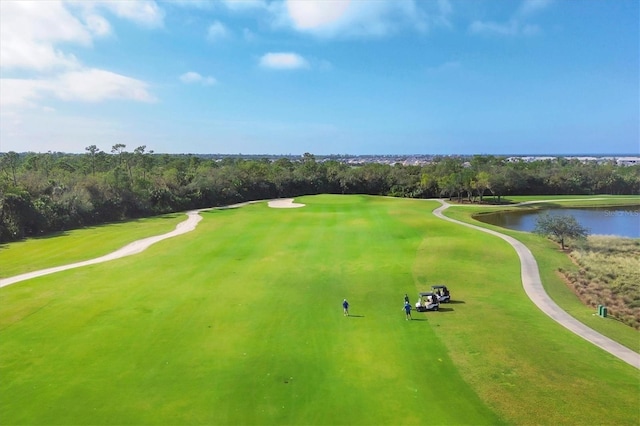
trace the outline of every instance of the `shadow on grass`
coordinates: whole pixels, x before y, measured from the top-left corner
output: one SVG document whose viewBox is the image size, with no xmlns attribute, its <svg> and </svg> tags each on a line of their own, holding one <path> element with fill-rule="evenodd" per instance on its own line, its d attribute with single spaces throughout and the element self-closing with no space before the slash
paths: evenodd
<svg viewBox="0 0 640 426">
<path fill-rule="evenodd" d="M 411 321 L 428 321 L 428 319 L 426 318 L 412 318 Z"/>
<path fill-rule="evenodd" d="M 464 304 L 467 303 L 461 300 L 451 300 L 446 304 Z"/>
<path fill-rule="evenodd" d="M 347 316 L 350 316 L 348 317 L 359 318 L 364 318 L 364 315 L 353 315 L 351 314 Z"/>
<path fill-rule="evenodd" d="M 453 312 L 454 310 L 453 308 L 441 307 L 439 307 L 438 312 Z"/>
</svg>

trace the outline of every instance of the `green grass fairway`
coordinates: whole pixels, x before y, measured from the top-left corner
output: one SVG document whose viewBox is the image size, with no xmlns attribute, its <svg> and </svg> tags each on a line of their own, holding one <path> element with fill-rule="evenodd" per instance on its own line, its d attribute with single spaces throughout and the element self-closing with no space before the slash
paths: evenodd
<svg viewBox="0 0 640 426">
<path fill-rule="evenodd" d="M 235 209 L 208 211 L 194 232 L 160 242 L 139 255 L 46 276 L 0 289 L 0 424 L 258 424 L 291 425 L 364 424 L 638 424 L 638 371 L 571 333 L 544 315 L 529 301 L 521 288 L 518 259 L 509 245 L 498 238 L 437 219 L 431 213 L 438 202 L 362 196 L 321 195 L 297 198 L 308 206 L 296 209 L 269 209 L 265 202 Z M 440 312 L 413 313 L 414 321 L 406 321 L 401 308 L 404 292 L 415 302 L 417 293 L 438 282 L 450 285 L 454 302 Z M 341 301 L 346 297 L 351 303 L 351 317 L 342 316 Z"/>
<path fill-rule="evenodd" d="M 19 242 L 0 244 L 0 279 L 47 268 L 95 258 L 114 251 L 131 242 L 144 238 L 172 231 L 176 225 L 186 219 L 185 214 L 178 213 L 111 224 L 85 228 L 63 232 L 41 238 L 32 238 Z"/>
</svg>

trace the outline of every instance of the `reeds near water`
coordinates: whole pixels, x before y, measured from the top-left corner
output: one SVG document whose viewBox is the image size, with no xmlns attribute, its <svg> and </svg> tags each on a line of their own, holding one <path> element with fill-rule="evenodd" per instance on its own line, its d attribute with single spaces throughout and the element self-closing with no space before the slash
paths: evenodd
<svg viewBox="0 0 640 426">
<path fill-rule="evenodd" d="M 606 305 L 609 315 L 636 329 L 640 329 L 640 239 L 593 235 L 582 242 L 576 242 L 571 255 L 578 267 L 578 271 L 571 271 L 561 270 L 567 281 L 582 301 L 595 308 L 599 304 Z"/>
</svg>

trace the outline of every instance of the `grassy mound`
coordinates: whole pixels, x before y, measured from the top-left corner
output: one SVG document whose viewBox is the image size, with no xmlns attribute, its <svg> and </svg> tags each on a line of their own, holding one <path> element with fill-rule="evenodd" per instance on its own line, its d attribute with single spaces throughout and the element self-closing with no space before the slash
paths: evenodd
<svg viewBox="0 0 640 426">
<path fill-rule="evenodd" d="M 300 209 L 269 209 L 265 203 L 241 208 L 206 212 L 196 231 L 156 244 L 140 255 L 42 277 L 0 289 L 3 308 L 0 312 L 0 394 L 0 417 L 5 424 L 435 424 L 637 424 L 637 371 L 552 322 L 529 301 L 521 288 L 517 256 L 503 240 L 436 219 L 431 213 L 437 202 L 357 196 L 315 196 L 296 199 L 308 206 Z M 414 313 L 414 321 L 405 321 L 401 306 L 404 293 L 415 294 L 439 282 L 451 287 L 453 302 L 440 312 Z M 351 303 L 351 317 L 342 316 L 341 301 L 346 297 Z"/>
</svg>

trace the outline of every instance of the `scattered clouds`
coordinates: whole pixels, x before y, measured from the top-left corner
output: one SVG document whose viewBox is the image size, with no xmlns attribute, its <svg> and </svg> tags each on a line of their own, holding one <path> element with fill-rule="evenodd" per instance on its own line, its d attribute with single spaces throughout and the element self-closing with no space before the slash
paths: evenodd
<svg viewBox="0 0 640 426">
<path fill-rule="evenodd" d="M 190 71 L 181 75 L 179 78 L 183 83 L 190 84 L 196 84 L 194 83 L 200 84 L 204 86 L 208 86 L 216 84 L 217 80 L 213 77 L 209 76 L 205 77 L 196 72 Z"/>
<path fill-rule="evenodd" d="M 305 58 L 295 53 L 285 52 L 278 52 L 276 53 L 267 53 L 261 57 L 259 63 L 261 67 L 270 69 L 285 70 L 304 69 L 309 68 L 309 63 Z"/>
<path fill-rule="evenodd" d="M 103 14 L 108 13 L 146 27 L 158 27 L 163 25 L 164 13 L 154 1 L 118 2 L 70 1 L 66 2 L 51 0 L 46 2 L 26 1 L 0 1 L 0 68 L 4 73 L 13 77 L 0 79 L 2 90 L 0 104 L 6 107 L 33 108 L 50 97 L 66 101 L 95 102 L 113 99 L 122 99 L 152 103 L 156 99 L 150 94 L 148 84 L 140 80 L 106 70 L 97 69 L 84 65 L 78 57 L 64 50 L 66 46 L 75 44 L 87 48 L 93 48 L 94 39 L 111 35 L 113 31 L 111 24 Z"/>
<path fill-rule="evenodd" d="M 230 35 L 230 32 L 225 25 L 218 21 L 214 21 L 208 28 L 207 33 L 207 40 L 214 42 L 226 38 Z"/>
<path fill-rule="evenodd" d="M 0 68 L 4 70 L 15 69 L 43 71 L 61 67 L 70 68 L 78 66 L 78 60 L 72 54 L 66 54 L 55 46 L 59 43 L 67 43 L 90 46 L 92 42 L 92 29 L 101 26 L 92 18 L 92 27 L 85 26 L 81 21 L 70 13 L 61 2 L 48 1 L 46 2 L 0 2 L 0 38 L 2 42 L 0 46 Z"/>
<path fill-rule="evenodd" d="M 473 34 L 482 35 L 513 36 L 531 36 L 539 34 L 543 31 L 538 25 L 527 23 L 526 21 L 552 4 L 552 0 L 526 0 L 521 3 L 519 8 L 507 22 L 483 21 L 479 20 L 473 21 L 469 27 L 469 32 Z"/>
<path fill-rule="evenodd" d="M 163 27 L 165 14 L 155 1 L 140 0 L 134 1 L 82 1 L 70 2 L 71 4 L 79 6 L 87 10 L 98 10 L 103 9 L 108 11 L 119 18 L 131 21 L 137 24 L 150 28 Z"/>
</svg>

